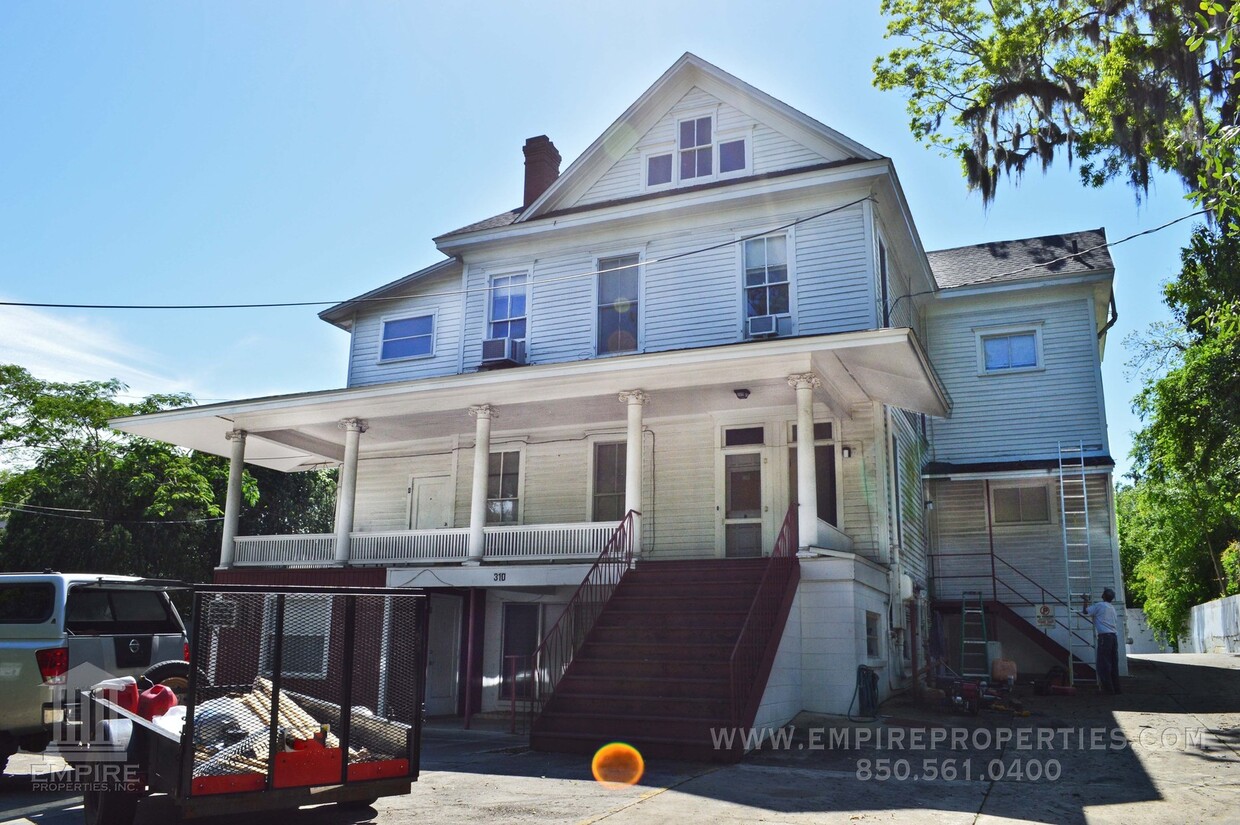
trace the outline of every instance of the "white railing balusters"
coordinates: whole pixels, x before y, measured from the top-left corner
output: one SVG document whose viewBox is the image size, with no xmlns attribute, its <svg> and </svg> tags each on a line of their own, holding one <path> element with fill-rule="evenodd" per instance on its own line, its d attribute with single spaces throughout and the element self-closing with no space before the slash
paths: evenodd
<svg viewBox="0 0 1240 825">
<path fill-rule="evenodd" d="M 485 559 L 489 561 L 545 561 L 595 559 L 615 528 L 610 523 L 570 523 L 539 525 L 493 525 L 485 528 Z M 459 563 L 468 558 L 468 528 L 371 532 L 353 532 L 350 538 L 350 563 L 357 565 L 383 565 Z M 235 560 L 236 566 L 332 566 L 334 551 L 334 535 L 237 536 Z"/>
</svg>

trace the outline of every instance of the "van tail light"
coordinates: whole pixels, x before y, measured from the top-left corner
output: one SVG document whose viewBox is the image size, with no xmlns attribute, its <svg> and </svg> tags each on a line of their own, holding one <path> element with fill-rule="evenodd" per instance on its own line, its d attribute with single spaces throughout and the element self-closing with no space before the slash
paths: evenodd
<svg viewBox="0 0 1240 825">
<path fill-rule="evenodd" d="M 183 646 L 183 660 L 188 662 L 190 659 L 190 646 L 188 642 L 185 642 Z"/>
<path fill-rule="evenodd" d="M 49 649 L 37 650 L 35 655 L 39 669 L 45 683 L 58 685 L 65 683 L 68 670 L 69 656 L 67 646 Z"/>
</svg>

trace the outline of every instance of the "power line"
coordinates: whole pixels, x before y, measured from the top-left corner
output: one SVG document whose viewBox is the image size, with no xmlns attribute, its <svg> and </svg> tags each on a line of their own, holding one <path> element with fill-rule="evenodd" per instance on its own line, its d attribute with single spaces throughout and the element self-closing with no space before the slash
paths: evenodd
<svg viewBox="0 0 1240 825">
<path fill-rule="evenodd" d="M 110 310 L 214 310 L 332 306 L 345 303 L 356 304 L 405 300 L 406 296 L 377 297 L 322 301 L 301 301 L 222 304 L 98 304 L 8 301 L 0 301 L 0 306 L 39 308 Z M 739 244 L 777 232 L 850 208 L 866 201 L 873 201 L 873 196 L 866 196 L 842 205 L 790 221 L 780 226 L 730 240 L 660 258 L 647 258 L 640 263 L 644 266 L 668 262 Z M 539 279 L 539 286 L 631 269 L 632 265 L 579 272 L 554 278 Z M 453 290 L 431 293 L 421 296 L 427 298 L 461 296 L 492 291 L 497 288 L 489 285 L 470 289 Z"/>
<path fill-rule="evenodd" d="M 0 306 L 58 309 L 116 310 L 172 310 L 177 311 L 285 308 L 375 303 L 405 300 L 407 296 L 392 296 L 362 297 L 348 299 L 220 304 L 101 304 L 13 301 L 0 301 Z M 740 244 L 800 225 L 868 201 L 876 201 L 871 195 L 768 229 L 734 239 L 659 258 L 648 258 L 641 261 L 642 266 L 668 262 Z M 1208 210 L 1203 209 L 1186 214 L 1158 226 L 1137 232 L 1115 241 L 1109 241 L 1047 261 L 1035 263 L 974 281 L 969 285 L 984 284 L 1035 269 L 1047 267 L 1098 250 L 1113 247 L 1136 238 L 1156 233 L 1185 220 L 1205 214 Z M 632 265 L 590 270 L 537 281 L 539 286 L 585 278 L 631 269 Z M 474 288 L 427 293 L 422 298 L 456 297 L 494 291 L 495 287 L 488 285 Z M 931 294 L 935 289 L 901 296 L 897 300 Z"/>
<path fill-rule="evenodd" d="M 139 520 L 107 519 L 95 516 L 81 516 L 52 511 L 68 508 L 46 508 L 35 505 L 25 505 L 0 501 L 0 508 L 12 512 L 30 515 L 57 518 L 74 521 L 82 521 L 105 524 L 159 525 L 198 524 L 222 521 L 223 517 L 207 517 L 195 519 L 165 520 Z M 90 512 L 89 509 L 69 512 Z"/>
</svg>

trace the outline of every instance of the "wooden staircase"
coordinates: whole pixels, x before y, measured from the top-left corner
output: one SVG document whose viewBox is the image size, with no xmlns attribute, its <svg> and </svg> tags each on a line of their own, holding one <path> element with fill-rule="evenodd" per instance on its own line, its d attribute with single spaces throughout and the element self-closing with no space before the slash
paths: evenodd
<svg viewBox="0 0 1240 825">
<path fill-rule="evenodd" d="M 622 580 L 531 729 L 531 744 L 537 750 L 591 753 L 610 741 L 624 741 L 636 747 L 644 756 L 705 761 L 734 761 L 744 754 L 714 748 L 711 730 L 750 724 L 753 718 L 734 720 L 730 662 L 770 558 L 656 562 L 642 561 Z M 796 587 L 795 576 L 767 644 L 765 667 L 759 668 L 757 694 L 761 696 Z"/>
</svg>

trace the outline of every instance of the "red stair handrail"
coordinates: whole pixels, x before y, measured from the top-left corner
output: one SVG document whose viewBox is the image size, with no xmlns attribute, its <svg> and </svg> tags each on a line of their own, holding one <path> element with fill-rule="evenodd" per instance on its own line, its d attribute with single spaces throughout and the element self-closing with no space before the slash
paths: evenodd
<svg viewBox="0 0 1240 825">
<path fill-rule="evenodd" d="M 559 617 L 534 651 L 527 657 L 519 675 L 512 683 L 512 727 L 515 732 L 517 715 L 516 700 L 526 701 L 526 717 L 530 725 L 546 705 L 559 681 L 584 642 L 599 615 L 626 573 L 633 567 L 632 545 L 633 519 L 641 513 L 631 509 L 619 524 Z M 517 690 L 519 685 L 523 688 L 518 697 Z"/>
<path fill-rule="evenodd" d="M 791 581 L 798 569 L 798 514 L 795 503 L 789 509 L 783 521 L 768 563 L 759 584 L 731 655 L 729 665 L 731 721 L 734 728 L 749 724 L 760 697 L 755 695 L 758 678 L 765 664 L 775 652 L 768 650 Z"/>
</svg>

